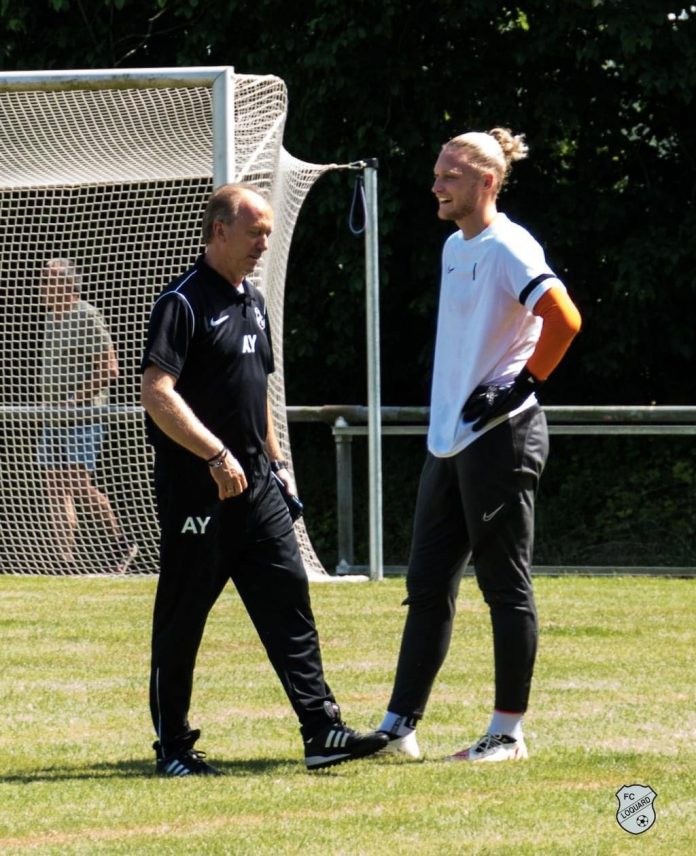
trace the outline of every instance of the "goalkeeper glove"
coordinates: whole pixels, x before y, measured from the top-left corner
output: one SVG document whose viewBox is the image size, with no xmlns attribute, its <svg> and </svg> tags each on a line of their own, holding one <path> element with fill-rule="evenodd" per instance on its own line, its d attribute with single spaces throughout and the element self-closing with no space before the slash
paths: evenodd
<svg viewBox="0 0 696 856">
<path fill-rule="evenodd" d="M 492 420 L 514 410 L 523 404 L 530 395 L 538 391 L 544 383 L 537 379 L 524 367 L 512 383 L 504 386 L 497 386 L 477 387 L 464 405 L 462 415 L 465 422 L 473 421 L 472 430 L 478 432 Z"/>
</svg>

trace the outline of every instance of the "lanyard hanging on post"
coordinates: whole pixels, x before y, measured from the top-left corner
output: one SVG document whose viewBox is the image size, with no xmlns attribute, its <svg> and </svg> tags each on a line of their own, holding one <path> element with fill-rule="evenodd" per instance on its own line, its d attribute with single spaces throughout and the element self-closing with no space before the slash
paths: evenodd
<svg viewBox="0 0 696 856">
<path fill-rule="evenodd" d="M 359 172 L 356 176 L 353 195 L 349 214 L 348 225 L 349 230 L 354 236 L 358 236 L 364 233 L 366 227 L 367 213 L 367 202 L 365 192 L 363 172 Z M 360 200 L 362 208 L 362 226 L 357 226 L 355 220 L 358 200 Z"/>
</svg>

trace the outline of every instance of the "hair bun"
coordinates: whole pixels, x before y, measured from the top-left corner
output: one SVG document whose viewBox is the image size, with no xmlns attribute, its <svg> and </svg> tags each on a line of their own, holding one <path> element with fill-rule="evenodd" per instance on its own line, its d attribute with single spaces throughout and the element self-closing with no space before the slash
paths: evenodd
<svg viewBox="0 0 696 856">
<path fill-rule="evenodd" d="M 497 140 L 500 146 L 508 164 L 526 158 L 529 150 L 525 140 L 524 134 L 515 135 L 507 128 L 495 127 L 487 133 Z"/>
</svg>

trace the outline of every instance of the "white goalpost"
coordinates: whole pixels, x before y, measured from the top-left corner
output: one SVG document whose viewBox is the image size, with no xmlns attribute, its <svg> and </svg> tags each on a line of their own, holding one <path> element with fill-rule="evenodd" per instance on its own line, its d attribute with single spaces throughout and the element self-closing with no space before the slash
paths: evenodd
<svg viewBox="0 0 696 856">
<path fill-rule="evenodd" d="M 285 275 L 292 233 L 304 198 L 319 175 L 336 166 L 308 164 L 290 156 L 281 145 L 288 103 L 285 85 L 277 76 L 236 75 L 231 67 L 209 68 L 0 73 L 0 418 L 0 573 L 96 573 L 114 571 L 112 543 L 115 529 L 140 550 L 132 568 L 138 573 L 157 571 L 158 528 L 151 490 L 151 451 L 144 438 L 143 414 L 139 404 L 139 365 L 149 310 L 161 288 L 193 262 L 201 248 L 200 225 L 203 208 L 212 188 L 228 181 L 253 181 L 267 194 L 275 210 L 275 227 L 267 254 L 253 279 L 266 295 L 273 324 L 276 370 L 271 377 L 271 397 L 282 453 L 292 461 L 286 417 L 282 348 Z M 61 383 L 69 397 L 71 377 L 46 379 L 46 362 L 69 366 L 72 358 L 94 357 L 96 341 L 111 346 L 116 358 L 106 396 L 67 404 L 60 398 Z M 68 266 L 79 287 L 82 314 L 61 341 L 40 282 L 51 259 Z M 86 426 L 87 445 L 99 434 L 89 485 L 50 477 L 59 468 L 52 442 L 74 427 Z M 308 577 L 325 575 L 301 520 L 296 528 Z M 72 518 L 73 543 L 67 546 L 55 532 Z"/>
</svg>

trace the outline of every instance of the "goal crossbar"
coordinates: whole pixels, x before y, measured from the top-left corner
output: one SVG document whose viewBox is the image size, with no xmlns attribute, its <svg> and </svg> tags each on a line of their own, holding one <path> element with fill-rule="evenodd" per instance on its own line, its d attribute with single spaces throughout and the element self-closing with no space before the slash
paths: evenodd
<svg viewBox="0 0 696 856">
<path fill-rule="evenodd" d="M 0 443 L 0 525 L 5 536 L 0 543 L 0 572 L 60 572 L 65 565 L 83 574 L 111 570 L 114 523 L 140 550 L 135 570 L 156 571 L 157 525 L 149 481 L 151 459 L 138 406 L 139 366 L 149 309 L 163 286 L 189 266 L 201 250 L 200 223 L 206 200 L 214 186 L 231 181 L 253 181 L 274 205 L 276 226 L 266 255 L 252 279 L 266 296 L 272 321 L 276 371 L 271 375 L 269 393 L 282 452 L 292 462 L 286 416 L 282 343 L 285 277 L 292 234 L 303 200 L 318 177 L 336 165 L 309 164 L 290 156 L 282 146 L 288 95 L 283 81 L 272 75 L 240 75 L 230 66 L 179 68 L 0 72 L 0 320 L 4 333 L 0 346 L 0 411 L 3 433 Z M 109 387 L 108 400 L 85 408 L 83 423 L 91 413 L 101 441 L 90 480 L 102 499 L 91 503 L 76 495 L 77 535 L 70 550 L 56 538 L 56 498 L 66 486 L 47 479 L 46 430 L 62 431 L 61 394 L 71 395 L 71 372 L 47 382 L 49 342 L 56 342 L 56 324 L 41 295 L 40 280 L 48 260 L 68 259 L 80 273 L 80 299 L 90 306 L 91 336 L 113 345 L 118 369 Z M 297 534 L 308 575 L 325 574 L 301 521 Z M 74 560 L 62 563 L 59 547 Z M 65 349 L 79 350 L 79 337 Z"/>
<path fill-rule="evenodd" d="M 109 69 L 0 72 L 0 90 L 9 91 L 25 91 L 39 88 L 43 90 L 92 89 L 110 88 L 114 89 L 198 87 L 211 87 L 220 76 L 234 72 L 234 66 L 221 66 L 217 67 L 198 67 L 115 69 Z"/>
</svg>

